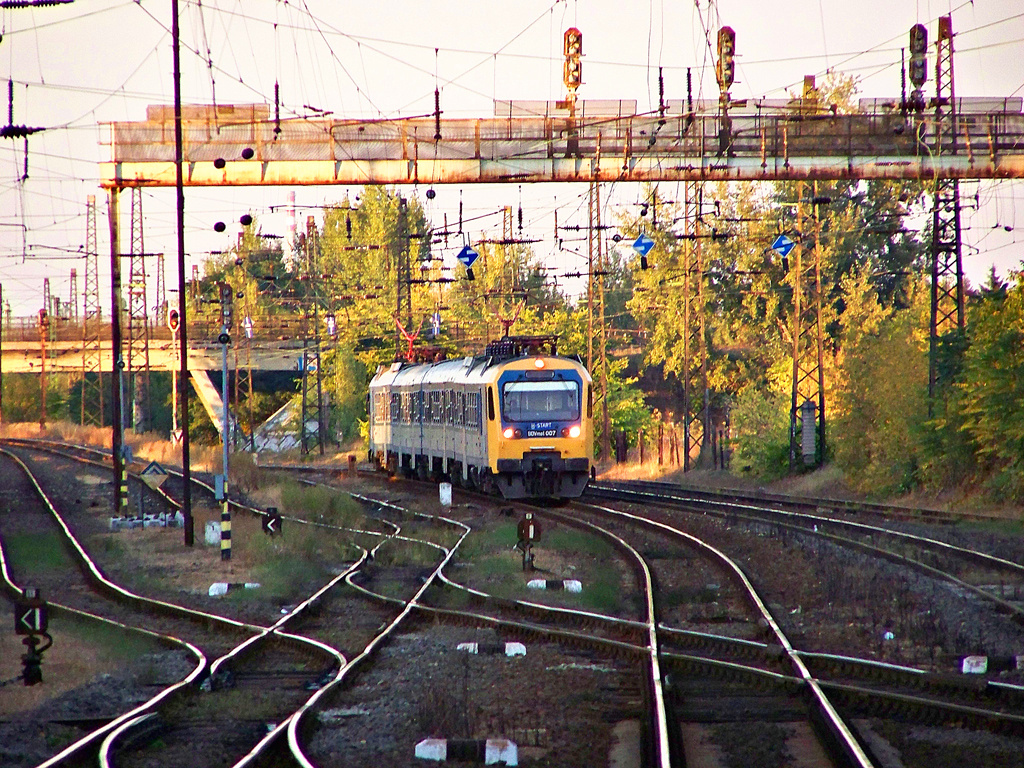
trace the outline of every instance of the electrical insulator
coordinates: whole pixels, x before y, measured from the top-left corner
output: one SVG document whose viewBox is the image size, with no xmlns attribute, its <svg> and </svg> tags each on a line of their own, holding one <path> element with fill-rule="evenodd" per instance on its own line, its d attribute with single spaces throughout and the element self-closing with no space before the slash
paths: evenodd
<svg viewBox="0 0 1024 768">
<path fill-rule="evenodd" d="M 916 89 L 922 88 L 927 79 L 927 31 L 924 25 L 916 24 L 910 30 L 910 51 L 911 55 L 909 67 L 909 78 Z"/>
<path fill-rule="evenodd" d="M 169 309 L 167 316 L 167 326 L 172 332 L 176 332 L 178 330 L 180 323 L 179 313 L 177 309 Z"/>
<path fill-rule="evenodd" d="M 582 82 L 581 68 L 582 44 L 582 34 L 579 29 L 573 27 L 565 31 L 564 38 L 564 53 L 565 57 L 564 74 L 564 82 L 567 88 L 574 90 L 580 86 Z"/>
<path fill-rule="evenodd" d="M 229 329 L 232 327 L 233 293 L 232 287 L 226 281 L 219 284 L 220 299 L 221 321 L 222 326 Z"/>
<path fill-rule="evenodd" d="M 718 59 L 716 74 L 719 85 L 722 90 L 726 91 L 733 85 L 735 76 L 735 65 L 734 61 L 735 49 L 735 32 L 731 27 L 725 26 L 718 31 Z"/>
</svg>

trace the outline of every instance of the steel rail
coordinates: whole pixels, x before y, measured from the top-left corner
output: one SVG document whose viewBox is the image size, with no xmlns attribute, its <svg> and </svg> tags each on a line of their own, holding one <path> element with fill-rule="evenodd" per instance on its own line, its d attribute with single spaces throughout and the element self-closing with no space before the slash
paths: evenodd
<svg viewBox="0 0 1024 768">
<path fill-rule="evenodd" d="M 289 641 L 311 646 L 335 659 L 340 669 L 346 665 L 346 658 L 336 649 L 315 639 L 282 631 L 285 624 L 295 618 L 354 569 L 358 568 L 365 560 L 366 550 L 357 562 L 342 574 L 335 578 L 270 627 L 264 627 L 240 622 L 224 617 L 139 595 L 123 588 L 107 579 L 78 542 L 63 519 L 45 494 L 29 469 L 19 457 L 0 448 L 0 453 L 10 456 L 25 472 L 83 561 L 87 564 L 92 577 L 108 588 L 127 598 L 209 620 L 227 623 L 257 632 L 210 665 L 209 674 L 214 675 L 222 665 L 235 658 L 256 643 L 273 634 Z M 128 716 L 150 712 L 166 696 L 160 696 L 115 720 L 116 733 L 111 733 L 103 741 L 99 758 L 102 765 L 109 765 L 110 751 L 115 748 L 117 741 L 148 718 Z M 260 755 L 265 747 L 283 733 L 290 718 L 286 719 L 264 737 L 242 760 L 241 765 L 248 764 L 248 759 Z M 202 659 L 202 665 L 181 687 L 192 683 L 202 675 L 207 663 L 206 657 L 196 648 Z M 88 738 L 90 742 L 108 728 L 104 728 Z M 212 491 L 205 483 L 194 478 L 193 481 Z M 79 457 L 68 457 L 74 460 L 93 463 Z M 256 512 L 257 510 L 238 504 L 242 508 Z M 173 687 L 166 695 L 177 691 L 179 687 Z M 166 494 L 162 494 L 173 503 L 178 503 Z M 83 450 L 82 446 L 67 446 L 63 446 Z M 83 448 L 87 451 L 98 452 L 93 449 Z M 358 531 L 362 533 L 374 533 L 378 532 Z"/>
<path fill-rule="evenodd" d="M 667 768 L 671 765 L 667 716 L 661 670 L 660 670 L 656 615 L 653 597 L 653 581 L 649 567 L 638 551 L 619 536 L 595 524 L 546 510 L 543 514 L 549 517 L 555 517 L 573 525 L 585 527 L 598 535 L 612 540 L 632 557 L 642 575 L 644 583 L 646 622 L 630 621 L 584 611 L 576 611 L 517 600 L 512 602 L 557 613 L 565 613 L 632 627 L 641 627 L 647 634 L 647 648 L 651 689 L 654 702 L 655 747 L 658 755 L 658 765 Z M 461 587 L 446 577 L 442 570 L 439 577 L 442 582 Z M 469 593 L 486 596 L 481 592 L 464 587 Z"/>
<path fill-rule="evenodd" d="M 673 765 L 669 743 L 667 712 L 659 656 L 658 624 L 654 602 L 654 587 L 650 568 L 641 554 L 631 545 L 616 534 L 588 521 L 573 518 L 547 510 L 543 514 L 548 517 L 555 517 L 574 525 L 580 525 L 616 542 L 624 550 L 631 554 L 644 579 L 645 610 L 647 615 L 646 627 L 651 681 L 655 713 L 655 742 L 658 755 L 658 764 L 664 768 L 669 768 Z"/>
<path fill-rule="evenodd" d="M 713 505 L 722 509 L 716 509 L 711 513 L 720 516 L 736 514 L 735 509 L 741 510 L 746 520 L 764 524 L 782 526 L 801 533 L 831 541 L 840 546 L 858 549 L 878 557 L 902 564 L 921 571 L 939 580 L 947 581 L 987 602 L 992 603 L 1019 623 L 1024 624 L 1024 608 L 965 581 L 934 566 L 871 544 L 818 530 L 817 525 L 834 525 L 841 528 L 850 528 L 859 533 L 875 534 L 909 542 L 927 549 L 934 548 L 948 555 L 966 558 L 990 568 L 1009 570 L 1024 577 L 1024 566 L 992 555 L 921 536 L 855 522 L 835 519 L 814 514 L 772 509 L 731 502 L 715 501 Z M 697 499 L 673 496 L 661 497 L 643 492 L 627 491 L 628 494 L 649 497 L 654 504 L 666 506 L 665 497 L 686 504 L 708 504 Z M 814 529 L 806 528 L 793 520 L 804 520 L 815 523 Z M 786 518 L 781 520 L 760 516 L 764 514 Z M 708 510 L 691 510 L 700 514 L 708 514 Z"/>
<path fill-rule="evenodd" d="M 438 574 L 448 563 L 471 530 L 469 526 L 449 518 L 438 516 L 436 518 L 457 527 L 461 527 L 463 531 L 457 542 L 452 546 L 413 596 L 406 603 L 402 611 L 380 632 L 365 646 L 361 652 L 340 669 L 335 679 L 318 691 L 290 718 L 287 729 L 289 748 L 294 758 L 305 768 L 316 768 L 302 750 L 298 732 L 304 716 L 314 708 L 319 700 L 341 683 L 350 671 L 374 653 L 377 647 L 385 640 L 418 605 L 423 595 L 434 582 Z M 352 586 L 351 573 L 346 578 L 346 582 Z M 384 544 L 386 540 L 379 543 L 378 547 Z"/>
<path fill-rule="evenodd" d="M 37 768 L 45 768 L 56 765 L 88 747 L 98 738 L 132 719 L 137 714 L 146 711 L 180 689 L 190 685 L 202 675 L 207 665 L 207 659 L 200 649 L 187 641 L 167 634 L 133 626 L 53 601 L 47 601 L 47 604 L 64 612 L 131 632 L 144 635 L 172 645 L 181 646 L 195 657 L 197 663 L 193 670 L 181 680 L 166 687 L 148 700 L 74 742 L 40 764 Z M 48 498 L 42 491 L 31 472 L 18 457 L 0 449 L 0 453 L 14 460 L 28 476 L 40 497 L 51 513 L 59 517 Z M 8 589 L 21 592 L 21 588 L 15 583 L 10 573 L 2 539 L 0 539 L 0 572 Z"/>
<path fill-rule="evenodd" d="M 1016 562 L 927 537 L 858 522 L 840 519 L 807 512 L 774 509 L 745 502 L 710 500 L 696 496 L 686 496 L 676 495 L 676 491 L 660 494 L 621 488 L 609 488 L 616 494 L 624 493 L 657 503 L 664 503 L 664 499 L 706 506 L 711 504 L 729 509 L 747 510 L 753 512 L 795 518 L 801 518 L 816 522 L 899 538 L 976 560 L 992 567 L 1012 570 L 1024 576 L 1024 565 Z"/>
<path fill-rule="evenodd" d="M 799 675 L 809 687 L 827 726 L 843 751 L 846 758 L 860 768 L 874 768 L 874 764 L 841 716 L 825 694 L 818 680 L 813 677 L 763 600 L 740 566 L 723 552 L 692 535 L 664 523 L 621 511 L 576 501 L 578 506 L 591 508 L 605 514 L 626 519 L 684 539 L 700 549 L 710 553 L 729 569 L 745 588 L 749 599 L 773 633 Z"/>
<path fill-rule="evenodd" d="M 88 554 L 43 490 L 31 471 L 18 456 L 0 448 L 0 454 L 9 456 L 23 469 L 61 529 L 65 538 L 75 550 L 81 562 L 87 567 L 92 579 L 111 591 L 129 600 L 148 606 L 169 610 L 205 620 L 229 625 L 235 628 L 258 632 L 266 628 L 260 626 L 153 598 L 133 592 L 109 580 Z"/>
</svg>

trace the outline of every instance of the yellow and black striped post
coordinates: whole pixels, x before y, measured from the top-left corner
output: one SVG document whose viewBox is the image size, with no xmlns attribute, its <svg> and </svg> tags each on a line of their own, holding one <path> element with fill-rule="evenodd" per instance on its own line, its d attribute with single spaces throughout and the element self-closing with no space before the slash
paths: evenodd
<svg viewBox="0 0 1024 768">
<path fill-rule="evenodd" d="M 128 476 L 127 467 L 123 465 L 120 477 L 119 498 L 119 502 L 118 515 L 128 515 L 129 505 L 128 485 L 127 478 Z"/>
<path fill-rule="evenodd" d="M 225 479 L 221 513 L 221 560 L 231 560 L 231 522 L 227 484 Z"/>
</svg>

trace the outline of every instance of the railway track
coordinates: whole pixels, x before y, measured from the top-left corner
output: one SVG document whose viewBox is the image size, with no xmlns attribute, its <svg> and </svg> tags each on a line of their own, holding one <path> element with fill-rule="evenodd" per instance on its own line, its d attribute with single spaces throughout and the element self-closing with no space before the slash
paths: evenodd
<svg viewBox="0 0 1024 768">
<path fill-rule="evenodd" d="M 291 761 L 304 765 L 341 765 L 325 757 L 333 735 L 346 730 L 331 722 L 350 697 L 363 695 L 361 681 L 387 668 L 402 678 L 407 667 L 390 667 L 408 644 L 424 643 L 442 627 L 483 636 L 517 637 L 538 644 L 557 644 L 572 654 L 585 654 L 597 665 L 623 666 L 649 682 L 639 686 L 617 683 L 606 689 L 606 713 L 617 711 L 622 718 L 638 712 L 651 729 L 645 741 L 647 764 L 656 765 L 697 747 L 715 752 L 706 734 L 750 731 L 751 718 L 759 718 L 766 742 L 785 755 L 801 750 L 819 755 L 810 765 L 881 765 L 875 754 L 878 742 L 864 736 L 864 718 L 902 718 L 923 723 L 958 723 L 999 733 L 1020 734 L 1021 689 L 1016 684 L 933 672 L 914 666 L 827 652 L 808 652 L 792 641 L 789 648 L 774 635 L 771 620 L 745 612 L 730 580 L 702 572 L 699 558 L 658 541 L 687 535 L 688 520 L 710 521 L 724 530 L 747 530 L 757 538 L 796 540 L 812 538 L 886 559 L 903 567 L 914 561 L 933 570 L 929 578 L 951 577 L 985 594 L 984 582 L 1005 567 L 1012 574 L 1014 560 L 933 538 L 925 532 L 895 529 L 882 520 L 875 525 L 844 511 L 832 517 L 820 503 L 800 511 L 758 501 L 701 503 L 685 493 L 653 494 L 647 489 L 615 503 L 636 516 L 653 518 L 644 523 L 604 517 L 598 523 L 595 511 L 533 510 L 549 520 L 575 524 L 609 541 L 619 539 L 615 552 L 637 586 L 649 580 L 650 608 L 627 615 L 607 615 L 551 603 L 496 597 L 451 576 L 459 545 L 468 534 L 443 533 L 465 525 L 456 514 L 447 520 L 387 504 L 404 484 L 392 482 L 366 502 L 376 505 L 374 530 L 361 532 L 368 551 L 379 545 L 431 549 L 441 562 L 436 573 L 391 562 L 381 549 L 342 579 L 349 589 L 361 594 L 379 622 L 401 621 L 385 640 L 364 642 L 366 653 L 358 665 L 340 667 L 336 676 L 284 725 Z M 717 580 L 716 609 L 679 614 L 678 600 L 664 598 L 663 583 L 679 591 L 680 572 L 701 571 L 698 581 Z M 839 716 L 861 718 L 847 728 L 856 747 L 830 732 L 827 706 L 808 717 L 807 703 L 819 700 L 815 688 Z M 322 600 L 300 631 L 320 638 L 329 631 Z M 277 750 L 261 747 L 236 764 L 256 765 L 281 752 L 283 739 L 276 738 Z M 664 728 L 652 706 L 655 679 L 662 688 Z M 236 676 L 238 686 L 262 685 L 262 673 Z M 125 727 L 125 735 L 157 728 L 151 721 Z M 525 744 L 543 729 L 522 729 Z M 650 533 L 652 523 L 678 530 Z M 947 556 L 963 564 L 944 570 Z M 111 737 L 115 751 L 123 741 L 119 735 Z M 648 525 L 648 533 L 637 534 L 637 525 Z M 855 762 L 859 746 L 866 762 Z"/>
<path fill-rule="evenodd" d="M 286 721 L 332 668 L 339 669 L 346 663 L 342 655 L 327 644 L 286 632 L 284 627 L 309 606 L 316 595 L 267 628 L 256 626 L 207 612 L 138 595 L 107 579 L 24 463 L 18 461 L 39 497 L 77 554 L 77 564 L 90 578 L 89 586 L 102 588 L 118 604 L 104 612 L 122 614 L 126 602 L 136 611 L 135 623 L 161 626 L 155 634 L 166 642 L 181 643 L 195 652 L 199 663 L 185 681 L 168 687 L 146 704 L 116 718 L 58 753 L 44 764 L 110 764 L 114 753 L 118 753 L 117 765 L 147 764 L 151 759 L 140 746 L 139 726 L 151 737 L 160 733 L 159 760 L 162 765 L 193 765 L 196 748 L 209 750 L 209 754 L 227 754 L 259 742 L 268 729 L 273 736 L 278 720 Z M 226 693 L 233 695 L 251 679 L 264 705 L 256 718 L 216 717 L 218 711 L 232 713 L 235 708 L 215 701 Z M 211 627 L 244 630 L 246 640 L 210 641 Z M 217 650 L 217 657 L 207 665 L 208 655 L 198 649 L 200 644 Z M 57 589 L 69 574 L 62 572 L 50 575 Z M 190 684 L 203 679 L 205 695 Z M 201 638 L 197 638 L 192 622 L 199 623 Z M 193 635 L 196 645 L 178 637 Z M 274 722 L 275 728 L 266 729 L 267 722 Z"/>
<path fill-rule="evenodd" d="M 709 669 L 732 684 L 737 679 L 744 679 L 758 688 L 777 687 L 787 698 L 809 686 L 818 686 L 845 708 L 862 716 L 895 713 L 924 722 L 966 723 L 1009 733 L 1019 733 L 1019 691 L 1018 686 L 992 681 L 985 682 L 950 674 L 936 674 L 906 666 L 830 654 L 802 652 L 793 647 L 790 663 L 798 669 L 805 658 L 808 671 L 801 677 L 776 672 L 784 646 L 778 642 L 749 642 L 703 633 L 683 633 L 671 627 L 661 626 L 664 633 L 689 636 L 685 642 L 712 643 L 746 645 L 738 650 L 738 656 L 751 653 L 751 647 L 757 647 L 758 663 L 752 666 L 708 657 L 683 654 L 674 651 L 672 642 L 665 645 L 662 655 L 667 669 Z M 966 551 L 966 556 L 987 561 L 986 553 Z M 848 746 L 840 746 L 840 752 L 858 749 L 847 741 Z M 840 764 L 847 764 L 849 754 L 835 758 Z M 874 764 L 867 750 L 863 750 L 866 764 Z M 903 562 L 891 552 L 883 552 L 887 558 Z M 734 520 L 737 511 L 728 513 Z M 888 535 L 893 532 L 880 527 Z M 782 704 L 783 711 L 791 704 Z M 979 695 L 979 689 L 989 693 Z"/>
<path fill-rule="evenodd" d="M 808 511 L 780 510 L 749 499 L 730 503 L 717 498 L 710 505 L 682 490 L 664 494 L 647 486 L 638 493 L 633 487 L 597 490 L 620 501 L 617 505 L 654 521 L 649 524 L 693 528 L 693 522 L 715 517 L 719 528 L 747 530 L 762 538 L 776 535 L 780 527 L 793 531 L 797 536 L 829 541 L 828 547 L 846 547 L 868 556 L 926 573 L 929 578 L 945 580 L 963 593 L 988 602 L 1001 615 L 1019 622 L 1019 606 L 953 575 L 954 571 L 983 564 L 982 571 L 966 575 L 985 581 L 994 569 L 1016 578 L 1020 566 L 1004 558 L 917 534 L 826 515 L 820 502 Z M 804 664 L 811 678 L 849 717 L 900 717 L 923 723 L 946 723 L 1019 736 L 1021 732 L 1020 706 L 1023 689 L 1019 684 L 962 675 L 959 671 L 931 672 L 913 667 L 830 653 L 809 653 L 793 648 L 791 655 Z M 674 639 L 665 646 L 672 650 L 680 642 L 703 651 L 700 656 L 680 659 L 686 669 L 710 671 L 731 682 L 742 678 L 755 683 L 765 670 L 773 670 L 787 648 L 777 640 L 727 638 L 662 626 L 663 633 Z M 907 556 L 904 550 L 909 547 L 931 553 L 928 565 Z M 665 654 L 667 667 L 671 669 L 677 658 L 671 650 Z M 779 686 L 792 687 L 797 680 L 777 679 Z M 716 669 L 711 658 L 735 665 Z M 835 535 L 834 530 L 855 531 L 854 537 Z M 817 551 L 824 558 L 832 549 Z M 702 531 L 712 526 L 701 524 Z"/>
</svg>

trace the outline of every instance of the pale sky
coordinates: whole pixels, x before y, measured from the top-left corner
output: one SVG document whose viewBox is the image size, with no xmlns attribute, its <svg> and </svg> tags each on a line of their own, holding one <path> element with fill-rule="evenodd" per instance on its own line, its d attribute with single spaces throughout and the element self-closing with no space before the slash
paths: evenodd
<svg viewBox="0 0 1024 768">
<path fill-rule="evenodd" d="M 937 16 L 953 13 L 957 96 L 1024 96 L 1024 7 L 1019 0 L 934 1 L 924 0 L 721 0 L 626 2 L 619 0 L 474 0 L 372 0 L 180 0 L 184 102 L 189 103 L 273 103 L 275 80 L 281 85 L 282 115 L 312 114 L 307 106 L 345 117 L 409 116 L 432 112 L 435 86 L 447 117 L 492 116 L 494 99 L 562 99 L 562 34 L 571 25 L 583 32 L 583 99 L 636 99 L 641 112 L 658 106 L 658 66 L 663 68 L 667 99 L 686 98 L 686 68 L 692 67 L 695 97 L 717 98 L 713 49 L 717 27 L 727 24 L 736 30 L 738 69 L 732 97 L 784 97 L 810 73 L 821 78 L 830 67 L 860 78 L 861 96 L 899 96 L 901 52 L 913 23 L 924 22 L 934 43 Z M 52 292 L 67 300 L 70 268 L 77 268 L 79 294 L 84 288 L 85 197 L 97 194 L 102 305 L 109 307 L 109 257 L 105 196 L 97 187 L 98 163 L 109 156 L 100 123 L 117 120 L 143 120 L 147 104 L 172 103 L 170 0 L 79 0 L 63 6 L 1 10 L 0 65 L 14 82 L 14 124 L 48 128 L 29 139 L 29 180 L 22 182 L 23 140 L 0 142 L 0 285 L 16 316 L 33 314 L 42 304 L 42 278 L 49 276 Z M 436 199 L 424 203 L 436 226 L 456 219 L 460 198 L 467 218 L 492 213 L 473 223 L 472 238 L 500 236 L 502 205 L 523 206 L 526 236 L 544 238 L 534 246 L 539 256 L 568 271 L 581 268 L 579 258 L 554 246 L 552 210 L 558 208 L 559 225 L 586 223 L 586 185 L 535 185 L 521 191 L 517 186 L 438 186 Z M 297 193 L 299 226 L 322 205 L 342 199 L 344 187 L 267 187 L 255 189 L 186 189 L 186 246 L 189 264 L 202 261 L 208 251 L 228 249 L 236 239 L 240 214 L 256 215 L 266 233 L 285 234 L 287 223 L 279 212 L 291 190 Z M 965 270 L 972 282 L 980 281 L 993 263 L 1002 274 L 1019 266 L 1024 255 L 1024 219 L 1021 182 L 964 184 Z M 145 251 L 166 253 L 170 286 L 176 288 L 174 190 L 145 191 Z M 620 184 L 605 192 L 605 221 L 637 201 L 635 185 Z M 124 195 L 122 228 L 126 234 L 128 195 Z M 217 220 L 228 224 L 225 234 L 213 232 Z M 665 196 L 673 199 L 675 185 L 664 185 Z M 403 191 L 424 198 L 425 189 Z"/>
</svg>

